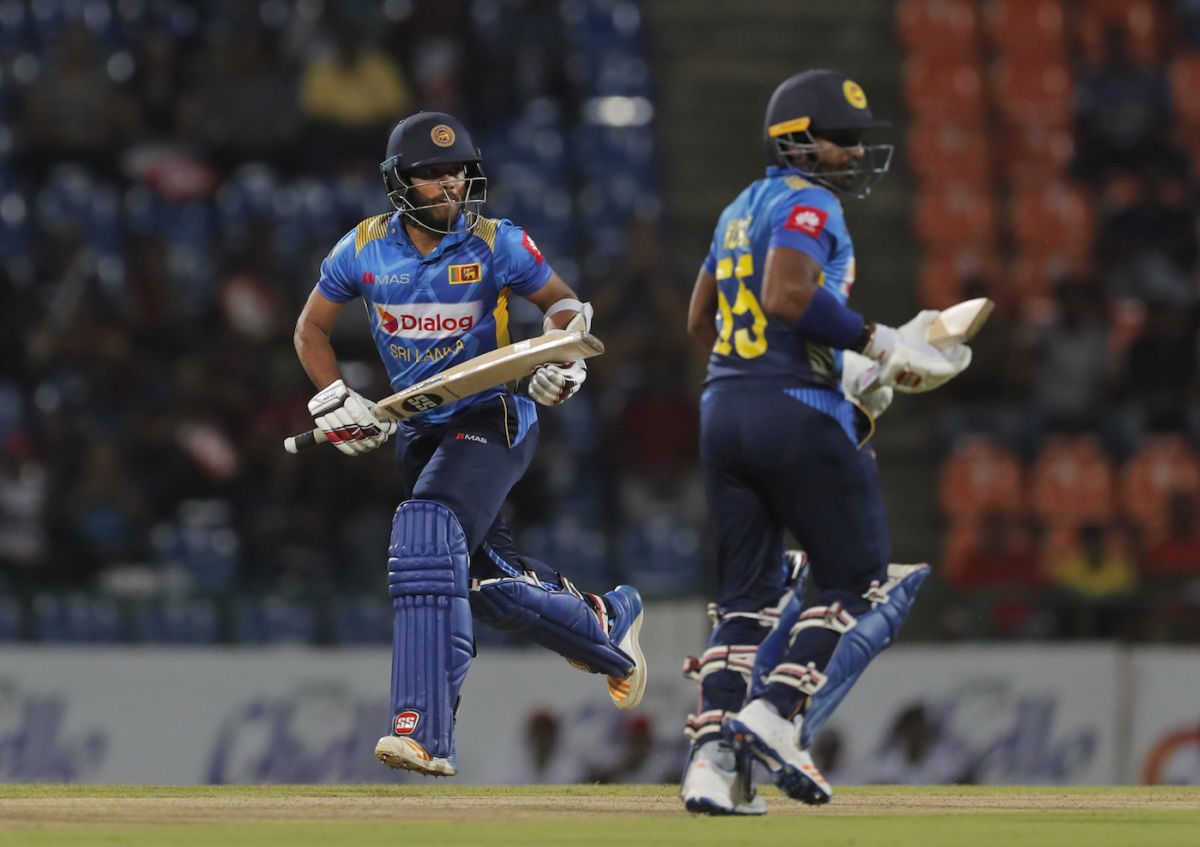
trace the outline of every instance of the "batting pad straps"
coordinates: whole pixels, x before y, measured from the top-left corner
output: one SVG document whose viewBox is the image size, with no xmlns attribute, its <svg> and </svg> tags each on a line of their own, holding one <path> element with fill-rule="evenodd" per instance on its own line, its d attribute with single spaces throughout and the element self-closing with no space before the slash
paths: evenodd
<svg viewBox="0 0 1200 847">
<path fill-rule="evenodd" d="M 807 747 L 812 744 L 824 723 L 840 703 L 875 656 L 892 642 L 911 608 L 918 590 L 930 572 L 927 564 L 905 565 L 891 564 L 888 568 L 888 580 L 881 584 L 874 584 L 863 596 L 872 602 L 872 608 L 859 616 L 855 626 L 842 636 L 825 669 L 826 682 L 812 699 L 805 713 L 801 739 L 802 746 Z"/>
<path fill-rule="evenodd" d="M 563 298 L 552 304 L 544 313 L 543 331 L 547 332 L 557 328 L 552 319 L 558 313 L 570 310 L 580 314 L 572 320 L 572 324 L 568 324 L 567 329 L 572 330 L 590 331 L 593 317 L 593 306 L 589 303 L 585 303 L 573 298 Z M 582 326 L 572 325 L 582 317 Z"/>
<path fill-rule="evenodd" d="M 813 662 L 806 665 L 784 663 L 775 667 L 772 673 L 765 680 L 766 684 L 781 683 L 795 688 L 804 694 L 810 696 L 816 694 L 827 682 L 826 675 L 817 670 Z"/>
<path fill-rule="evenodd" d="M 757 644 L 749 645 L 721 645 L 709 647 L 700 658 L 689 656 L 685 661 L 683 672 L 685 677 L 703 683 L 704 679 L 713 673 L 725 670 L 734 671 L 749 680 L 758 648 Z"/>
<path fill-rule="evenodd" d="M 467 591 L 469 554 L 463 530 L 452 512 L 439 502 L 411 499 L 398 507 L 394 516 L 388 563 L 390 595 L 393 599 L 394 617 L 391 695 L 393 734 L 417 741 L 432 757 L 444 757 L 455 763 L 453 728 L 455 706 L 474 653 L 473 625 Z"/>
<path fill-rule="evenodd" d="M 806 629 L 813 628 L 822 628 L 831 630 L 840 634 L 844 634 L 852 629 L 856 623 L 855 617 L 847 612 L 841 603 L 836 602 L 826 606 L 814 606 L 801 613 L 798 620 L 791 628 L 789 634 L 789 640 L 794 640 L 797 634 Z"/>
<path fill-rule="evenodd" d="M 685 736 L 689 738 L 695 746 L 711 738 L 720 738 L 722 734 L 724 721 L 735 713 L 718 709 L 714 709 L 695 714 L 690 714 L 687 719 L 684 731 Z"/>
</svg>

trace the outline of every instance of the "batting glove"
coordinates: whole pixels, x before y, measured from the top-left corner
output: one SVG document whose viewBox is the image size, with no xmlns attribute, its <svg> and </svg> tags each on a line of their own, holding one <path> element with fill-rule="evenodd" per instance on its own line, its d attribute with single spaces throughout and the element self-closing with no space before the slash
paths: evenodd
<svg viewBox="0 0 1200 847">
<path fill-rule="evenodd" d="M 308 408 L 317 426 L 325 433 L 327 440 L 345 454 L 353 456 L 371 451 L 382 445 L 395 432 L 396 422 L 382 420 L 377 406 L 345 385 L 343 380 L 339 379 L 316 394 L 308 403 Z"/>
<path fill-rule="evenodd" d="M 842 382 L 844 395 L 853 402 L 863 407 L 873 419 L 878 419 L 890 405 L 894 397 L 894 387 L 881 385 L 878 381 L 878 363 L 860 354 L 847 350 L 843 354 Z"/>
<path fill-rule="evenodd" d="M 924 331 L 936 316 L 937 312 L 922 312 L 901 330 L 878 324 L 863 354 L 879 362 L 879 382 L 885 386 L 895 386 L 896 390 L 906 393 L 923 393 L 939 387 L 967 368 L 971 360 L 971 350 L 964 344 L 955 345 L 942 351 L 924 341 Z"/>
<path fill-rule="evenodd" d="M 538 403 L 547 406 L 555 406 L 560 405 L 576 393 L 586 379 L 587 371 L 585 362 L 581 360 L 570 363 L 546 364 L 537 368 L 531 376 L 527 393 Z"/>
</svg>

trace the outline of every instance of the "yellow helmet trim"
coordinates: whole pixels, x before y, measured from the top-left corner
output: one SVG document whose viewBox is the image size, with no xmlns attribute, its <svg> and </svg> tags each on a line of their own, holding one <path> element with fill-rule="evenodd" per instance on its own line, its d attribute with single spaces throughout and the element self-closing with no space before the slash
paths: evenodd
<svg viewBox="0 0 1200 847">
<path fill-rule="evenodd" d="M 800 117 L 772 125 L 768 127 L 768 135 L 773 138 L 795 132 L 801 132 L 807 130 L 811 124 L 811 119 L 808 117 Z"/>
</svg>

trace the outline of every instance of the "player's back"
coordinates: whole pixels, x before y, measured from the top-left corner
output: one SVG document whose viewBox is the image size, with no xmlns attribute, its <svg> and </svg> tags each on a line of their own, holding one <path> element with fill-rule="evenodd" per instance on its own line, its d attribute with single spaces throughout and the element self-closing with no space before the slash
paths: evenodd
<svg viewBox="0 0 1200 847">
<path fill-rule="evenodd" d="M 821 285 L 836 281 L 829 289 L 844 301 L 853 282 L 854 267 L 853 250 L 838 200 L 827 190 L 804 179 L 797 171 L 770 167 L 767 177 L 753 182 L 721 213 L 704 268 L 716 277 L 718 291 L 717 338 L 709 359 L 707 385 L 717 387 L 734 378 L 790 386 L 807 384 L 837 389 L 840 372 L 840 353 L 803 338 L 788 325 L 767 316 L 762 306 L 762 284 L 768 251 L 773 247 L 800 249 L 814 257 L 822 267 Z"/>
</svg>

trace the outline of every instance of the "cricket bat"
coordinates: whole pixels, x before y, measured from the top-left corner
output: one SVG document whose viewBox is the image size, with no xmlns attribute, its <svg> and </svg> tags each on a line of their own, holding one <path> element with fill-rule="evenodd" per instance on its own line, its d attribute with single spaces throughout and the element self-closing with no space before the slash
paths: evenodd
<svg viewBox="0 0 1200 847">
<path fill-rule="evenodd" d="M 382 414 L 389 420 L 403 419 L 529 375 L 540 365 L 576 361 L 599 355 L 605 350 L 602 342 L 588 332 L 553 330 L 547 334 L 515 343 L 481 355 L 448 369 L 377 402 Z M 284 449 L 291 454 L 328 440 L 322 430 L 314 429 L 284 439 Z"/>
<path fill-rule="evenodd" d="M 974 298 L 954 305 L 942 311 L 938 317 L 931 323 L 926 332 L 926 340 L 931 346 L 943 350 L 960 343 L 966 343 L 973 339 L 987 321 L 994 308 L 994 302 L 988 298 Z M 877 388 L 878 366 L 874 365 L 863 372 L 859 380 L 857 392 L 860 396 Z"/>
</svg>

